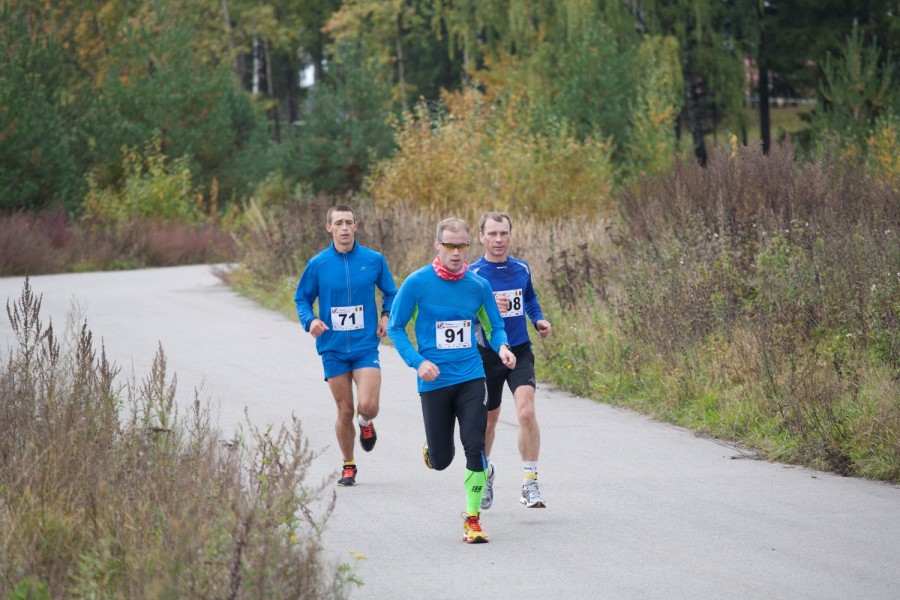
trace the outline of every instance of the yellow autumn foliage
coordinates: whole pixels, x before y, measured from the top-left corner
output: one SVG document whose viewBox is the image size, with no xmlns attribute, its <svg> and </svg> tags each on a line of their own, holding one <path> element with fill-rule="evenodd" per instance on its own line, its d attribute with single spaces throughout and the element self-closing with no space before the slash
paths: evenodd
<svg viewBox="0 0 900 600">
<path fill-rule="evenodd" d="M 366 184 L 366 190 L 377 207 L 399 205 L 429 208 L 471 217 L 489 209 L 505 210 L 522 216 L 549 217 L 576 214 L 608 214 L 613 212 L 615 171 L 610 159 L 611 148 L 607 141 L 588 138 L 582 142 L 566 126 L 561 126 L 551 135 L 534 133 L 516 119 L 514 101 L 501 104 L 490 103 L 475 89 L 444 96 L 445 111 L 438 113 L 421 103 L 404 119 L 397 131 L 398 150 L 393 157 L 376 164 Z"/>
<path fill-rule="evenodd" d="M 867 155 L 869 168 L 875 178 L 885 183 L 895 190 L 900 189 L 900 154 L 897 150 L 900 139 L 900 117 L 889 116 L 878 120 L 873 130 L 867 138 Z"/>
</svg>

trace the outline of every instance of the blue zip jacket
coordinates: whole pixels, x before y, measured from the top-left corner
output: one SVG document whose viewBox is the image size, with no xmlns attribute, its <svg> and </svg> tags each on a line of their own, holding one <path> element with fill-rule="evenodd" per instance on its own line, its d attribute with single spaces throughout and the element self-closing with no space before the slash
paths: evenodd
<svg viewBox="0 0 900 600">
<path fill-rule="evenodd" d="M 491 262 L 482 257 L 469 266 L 469 269 L 487 280 L 494 292 L 505 292 L 512 301 L 512 307 L 503 317 L 507 335 L 511 346 L 516 346 L 530 342 L 526 317 L 533 323 L 544 319 L 533 285 L 529 265 L 523 260 L 508 256 L 506 261 L 499 263 Z M 478 332 L 479 345 L 486 346 L 482 335 Z"/>
<path fill-rule="evenodd" d="M 332 241 L 331 246 L 312 258 L 307 264 L 298 284 L 295 296 L 297 314 L 304 330 L 308 332 L 313 319 L 320 318 L 329 328 L 316 339 L 316 347 L 320 356 L 326 352 L 348 353 L 378 348 L 380 341 L 376 334 L 380 313 L 376 310 L 375 286 L 382 291 L 382 311 L 390 311 L 397 291 L 396 285 L 383 255 L 356 242 L 352 250 L 345 253 L 339 252 Z M 313 304 L 318 298 L 318 315 L 313 309 Z"/>
<path fill-rule="evenodd" d="M 507 342 L 503 321 L 495 302 L 488 281 L 468 270 L 459 281 L 450 281 L 439 278 L 430 264 L 412 273 L 402 284 L 395 300 L 388 326 L 388 335 L 406 364 L 416 370 L 427 359 L 438 366 L 440 374 L 433 382 L 426 382 L 417 376 L 418 392 L 425 392 L 484 377 L 483 364 L 474 338 L 475 322 L 479 321 L 488 335 L 491 344 L 496 351 Z M 417 349 L 407 336 L 406 327 L 410 320 L 414 321 Z"/>
</svg>

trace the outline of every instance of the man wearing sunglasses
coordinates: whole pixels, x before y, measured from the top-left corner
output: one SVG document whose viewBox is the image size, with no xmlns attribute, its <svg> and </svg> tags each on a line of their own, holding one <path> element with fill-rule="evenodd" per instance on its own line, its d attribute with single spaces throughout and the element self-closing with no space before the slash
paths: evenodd
<svg viewBox="0 0 900 600">
<path fill-rule="evenodd" d="M 480 218 L 479 237 L 486 253 L 471 265 L 471 270 L 488 280 L 495 294 L 498 306 L 503 317 L 510 346 L 517 359 L 514 369 L 509 369 L 479 335 L 478 342 L 485 369 L 488 393 L 488 415 L 485 446 L 489 469 L 481 508 L 486 510 L 493 505 L 495 468 L 490 456 L 499 417 L 504 382 L 513 394 L 519 424 L 518 447 L 523 463 L 523 483 L 520 501 L 527 508 L 544 508 L 545 504 L 537 480 L 537 464 L 540 447 L 540 432 L 535 413 L 534 398 L 536 385 L 534 357 L 528 331 L 528 319 L 544 339 L 551 333 L 551 325 L 544 317 L 533 286 L 529 267 L 526 262 L 508 255 L 512 227 L 509 215 L 502 212 L 487 212 Z"/>
<path fill-rule="evenodd" d="M 454 430 L 458 421 L 466 462 L 464 486 L 466 493 L 466 511 L 463 515 L 463 540 L 469 543 L 485 543 L 489 538 L 480 525 L 480 505 L 486 480 L 487 461 L 483 452 L 487 414 L 487 395 L 482 361 L 473 337 L 477 320 L 481 322 L 488 340 L 504 365 L 514 369 L 516 360 L 508 345 L 503 321 L 488 282 L 469 271 L 465 257 L 471 242 L 468 223 L 460 219 L 448 218 L 437 224 L 434 246 L 438 253 L 432 263 L 412 273 L 402 284 L 394 302 L 388 327 L 388 334 L 405 363 L 416 370 L 426 436 L 423 455 L 427 468 L 445 470 L 455 457 Z M 406 332 L 406 324 L 414 319 L 416 343 L 415 347 Z"/>
<path fill-rule="evenodd" d="M 296 311 L 303 328 L 315 338 L 317 350 L 322 359 L 325 377 L 337 407 L 336 435 L 343 457 L 342 473 L 336 485 L 349 487 L 355 484 L 357 469 L 354 457 L 355 431 L 353 420 L 356 411 L 359 426 L 361 447 L 368 453 L 378 440 L 372 420 L 378 415 L 381 378 L 378 347 L 381 337 L 385 337 L 388 319 L 397 289 L 384 256 L 357 243 L 355 237 L 358 225 L 354 210 L 345 204 L 330 208 L 326 217 L 326 229 L 333 239 L 332 244 L 309 261 L 299 281 L 295 296 Z M 377 313 L 375 287 L 382 291 L 382 311 Z M 353 383 L 357 390 L 357 406 L 354 412 Z M 312 308 L 318 298 L 318 315 Z"/>
</svg>

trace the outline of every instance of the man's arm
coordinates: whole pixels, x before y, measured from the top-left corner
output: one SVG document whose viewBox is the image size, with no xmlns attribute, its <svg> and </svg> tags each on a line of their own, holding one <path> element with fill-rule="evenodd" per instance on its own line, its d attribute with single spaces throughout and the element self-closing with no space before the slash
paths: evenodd
<svg viewBox="0 0 900 600">
<path fill-rule="evenodd" d="M 382 309 L 378 321 L 376 332 L 377 337 L 383 337 L 386 335 L 391 309 L 397 292 L 397 288 L 389 268 L 386 260 L 383 255 L 380 255 L 381 267 L 376 285 L 382 293 Z"/>
<path fill-rule="evenodd" d="M 298 317 L 304 330 L 309 332 L 312 321 L 318 318 L 313 309 L 313 304 L 318 296 L 318 279 L 317 270 L 314 265 L 308 263 L 298 283 L 294 298 Z"/>
<path fill-rule="evenodd" d="M 393 303 L 398 290 L 392 274 L 385 258 L 381 254 L 381 265 L 380 274 L 376 284 L 379 289 L 382 293 L 382 314 L 391 312 Z"/>
<path fill-rule="evenodd" d="M 425 359 L 414 347 L 406 331 L 406 327 L 415 312 L 416 302 L 414 293 L 411 287 L 412 283 L 409 278 L 401 286 L 394 300 L 387 327 L 387 334 L 403 360 L 410 367 L 417 369 Z"/>
</svg>

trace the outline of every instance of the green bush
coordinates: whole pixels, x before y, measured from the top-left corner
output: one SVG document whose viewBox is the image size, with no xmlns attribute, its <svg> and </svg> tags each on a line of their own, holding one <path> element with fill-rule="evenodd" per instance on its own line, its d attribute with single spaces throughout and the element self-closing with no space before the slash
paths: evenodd
<svg viewBox="0 0 900 600">
<path fill-rule="evenodd" d="M 193 187 L 191 172 L 185 157 L 171 161 L 161 152 L 161 140 L 155 136 L 141 152 L 134 149 L 124 149 L 122 162 L 123 178 L 121 189 L 114 187 L 100 188 L 95 176 L 89 176 L 89 190 L 84 202 L 83 215 L 85 220 L 107 225 L 118 225 L 137 220 L 153 220 L 164 222 L 196 223 L 203 217 L 202 196 L 198 197 Z"/>
</svg>

